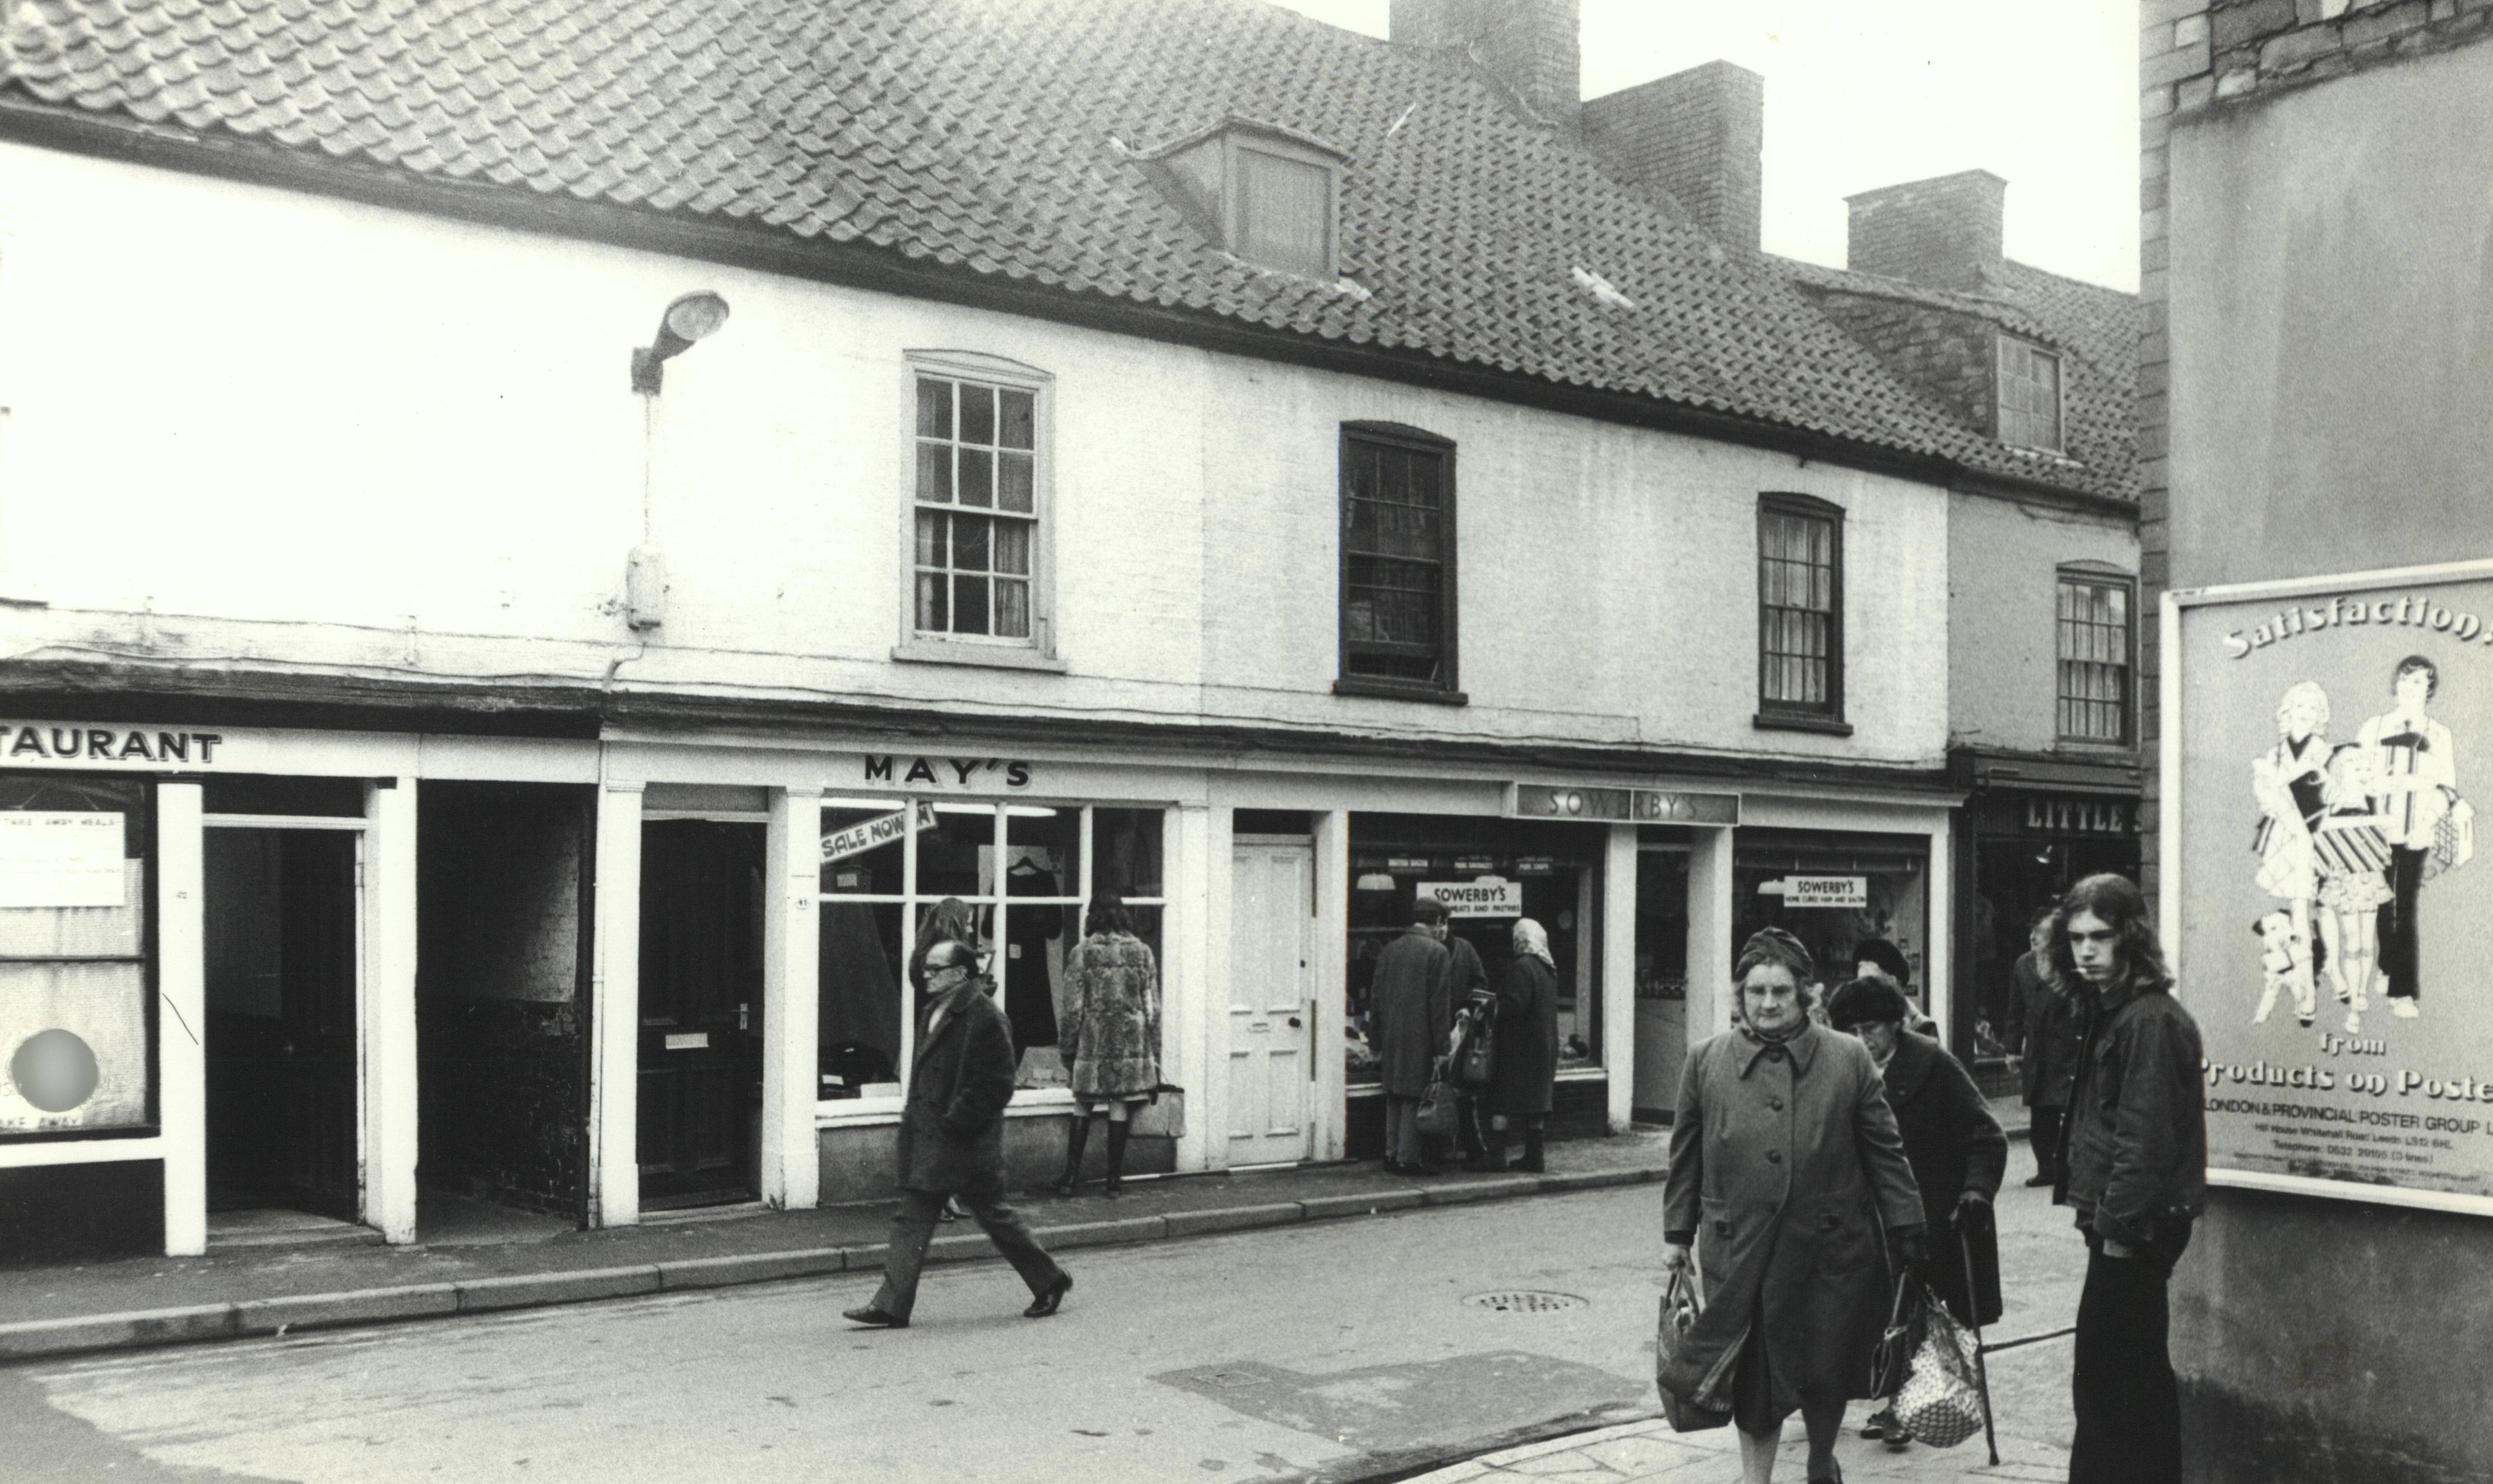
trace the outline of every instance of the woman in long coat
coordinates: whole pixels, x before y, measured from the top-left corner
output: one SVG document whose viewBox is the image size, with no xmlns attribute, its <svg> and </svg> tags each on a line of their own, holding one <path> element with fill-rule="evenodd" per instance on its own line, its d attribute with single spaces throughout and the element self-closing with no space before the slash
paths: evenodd
<svg viewBox="0 0 2493 1484">
<path fill-rule="evenodd" d="M 1077 1186 L 1093 1113 L 1104 1108 L 1108 1121 L 1107 1168 L 1102 1194 L 1119 1196 L 1132 1113 L 1160 1085 L 1160 998 L 1156 961 L 1150 948 L 1133 932 L 1129 915 L 1118 897 L 1105 893 L 1093 902 L 1085 921 L 1085 937 L 1067 955 L 1063 977 L 1066 1003 L 1058 1024 L 1058 1046 L 1067 1064 L 1078 1112 L 1069 1129 L 1066 1169 L 1053 1189 L 1069 1196 Z"/>
<path fill-rule="evenodd" d="M 1830 1024 L 1860 1039 L 1881 1070 L 1884 1086 L 1922 1202 L 1926 1229 L 1937 1249 L 1926 1276 L 1931 1290 L 1960 1321 L 1986 1326 L 2000 1318 L 2001 1294 L 1993 1203 L 2006 1171 L 2007 1138 L 1969 1074 L 1941 1045 L 1904 1027 L 1912 1008 L 1902 994 L 1885 981 L 1861 979 L 1841 986 L 1829 1000 Z M 1901 1448 L 1910 1439 L 1884 1410 L 1864 1427 L 1864 1437 L 1885 1436 L 1891 1448 Z"/>
<path fill-rule="evenodd" d="M 1691 1049 L 1680 1084 L 1665 1197 L 1667 1267 L 1697 1270 L 1706 1308 L 1659 1380 L 1682 1400 L 1733 1413 L 1747 1484 L 1770 1484 L 1784 1420 L 1801 1410 L 1809 1436 L 1809 1481 L 1841 1480 L 1833 1450 L 1847 1401 L 1868 1395 L 1873 1356 L 1888 1313 L 1890 1263 L 1926 1263 L 1925 1215 L 1877 1068 L 1860 1041 L 1821 1029 L 1810 1020 L 1804 988 L 1815 974 L 1808 952 L 1790 935 L 1769 927 L 1748 940 L 1736 965 L 1736 1028 Z"/>
<path fill-rule="evenodd" d="M 1524 1153 L 1516 1168 L 1531 1173 L 1544 1171 L 1545 1124 L 1551 1106 L 1558 1049 L 1554 961 L 1543 927 L 1531 918 L 1518 918 L 1512 931 L 1514 956 L 1502 973 L 1496 996 L 1495 1041 L 1487 1101 L 1491 1116 L 1489 1163 L 1504 1169 L 1509 1134 L 1520 1129 Z"/>
</svg>

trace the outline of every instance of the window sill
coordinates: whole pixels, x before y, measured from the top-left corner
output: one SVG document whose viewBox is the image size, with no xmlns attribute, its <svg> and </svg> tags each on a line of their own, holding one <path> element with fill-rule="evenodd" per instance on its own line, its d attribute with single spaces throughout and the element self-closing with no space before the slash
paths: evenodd
<svg viewBox="0 0 2493 1484">
<path fill-rule="evenodd" d="M 1851 736 L 1853 727 L 1842 719 L 1802 714 L 1760 711 L 1753 716 L 1753 726 L 1757 729 L 1803 731 L 1837 736 Z"/>
<path fill-rule="evenodd" d="M 915 639 L 895 645 L 890 654 L 895 662 L 939 664 L 1060 673 L 1067 672 L 1067 662 L 1028 648 L 948 643 Z"/>
<path fill-rule="evenodd" d="M 817 1103 L 814 1119 L 817 1130 L 849 1127 L 869 1127 L 898 1123 L 905 1108 L 905 1098 L 887 1097 L 824 1100 Z M 1069 1113 L 1076 1106 L 1068 1088 L 1061 1087 L 1018 1087 L 1003 1113 L 1006 1118 L 1039 1117 Z"/>
<path fill-rule="evenodd" d="M 1333 693 L 1337 695 L 1414 701 L 1428 704 L 1463 706 L 1468 704 L 1468 697 L 1464 692 L 1393 683 L 1388 681 L 1344 676 L 1333 682 Z"/>
</svg>

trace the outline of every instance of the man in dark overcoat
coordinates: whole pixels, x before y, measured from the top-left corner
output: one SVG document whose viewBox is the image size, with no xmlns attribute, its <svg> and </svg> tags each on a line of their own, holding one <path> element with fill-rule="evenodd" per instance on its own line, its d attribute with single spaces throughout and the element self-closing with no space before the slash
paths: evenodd
<svg viewBox="0 0 2493 1484">
<path fill-rule="evenodd" d="M 1018 1213 L 1004 1202 L 1003 1114 L 1015 1087 L 1016 1060 L 1006 1015 L 976 984 L 976 953 L 964 943 L 944 939 L 927 952 L 926 1001 L 897 1142 L 901 1202 L 892 1219 L 883 1284 L 870 1304 L 843 1313 L 853 1322 L 877 1327 L 907 1327 L 925 1253 L 946 1198 L 956 1196 L 1036 1295 L 1024 1315 L 1040 1319 L 1056 1313 L 1073 1281 L 1038 1244 Z"/>
<path fill-rule="evenodd" d="M 1381 952 L 1375 964 L 1370 992 L 1371 1033 L 1387 1105 L 1386 1170 L 1397 1172 L 1437 1172 L 1427 1159 L 1419 1131 L 1418 1110 L 1452 1028 L 1451 956 L 1445 944 L 1445 906 L 1433 897 L 1422 897 L 1414 904 L 1412 924 Z"/>
</svg>

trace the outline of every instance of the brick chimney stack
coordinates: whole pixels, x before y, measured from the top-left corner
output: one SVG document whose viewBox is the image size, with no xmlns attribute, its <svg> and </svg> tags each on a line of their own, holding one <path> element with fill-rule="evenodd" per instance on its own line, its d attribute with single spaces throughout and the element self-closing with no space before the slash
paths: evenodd
<svg viewBox="0 0 2493 1484">
<path fill-rule="evenodd" d="M 2004 179 L 1979 169 L 1877 189 L 1846 197 L 1849 211 L 1847 268 L 1940 288 L 1976 289 L 1998 271 L 2003 261 Z"/>
<path fill-rule="evenodd" d="M 1719 60 L 1584 103 L 1580 122 L 1583 142 L 1612 177 L 1634 187 L 1662 190 L 1725 245 L 1755 253 L 1760 247 L 1764 78 L 1727 61 Z"/>
<path fill-rule="evenodd" d="M 1394 44 L 1463 51 L 1497 78 L 1538 118 L 1569 129 L 1575 125 L 1580 102 L 1579 48 L 1579 0 L 1392 0 L 1389 37 Z"/>
</svg>

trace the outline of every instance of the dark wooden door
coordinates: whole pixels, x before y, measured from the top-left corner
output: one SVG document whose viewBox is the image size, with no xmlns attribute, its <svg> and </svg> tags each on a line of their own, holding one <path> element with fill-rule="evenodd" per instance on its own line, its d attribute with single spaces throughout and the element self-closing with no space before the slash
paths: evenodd
<svg viewBox="0 0 2493 1484">
<path fill-rule="evenodd" d="M 642 1204 L 652 1209 L 749 1200 L 758 1193 L 757 1121 L 761 1074 L 761 946 L 763 825 L 702 820 L 667 820 L 644 824 L 641 878 L 639 1151 Z"/>
<path fill-rule="evenodd" d="M 210 834 L 204 902 L 209 940 L 207 1090 L 211 1202 L 224 1208 L 277 1205 L 354 1219 L 359 1205 L 357 1091 L 358 836 L 346 831 L 220 829 Z"/>
</svg>

